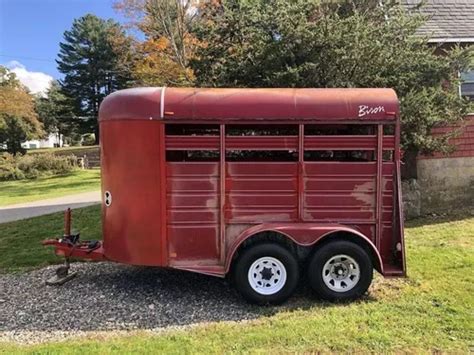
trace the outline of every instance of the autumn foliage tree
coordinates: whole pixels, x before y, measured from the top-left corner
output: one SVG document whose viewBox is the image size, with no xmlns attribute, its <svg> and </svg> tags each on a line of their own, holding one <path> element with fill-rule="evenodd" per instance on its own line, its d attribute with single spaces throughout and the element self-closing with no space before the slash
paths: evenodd
<svg viewBox="0 0 474 355">
<path fill-rule="evenodd" d="M 150 38 L 136 47 L 139 58 L 134 64 L 132 74 L 136 85 L 149 86 L 162 86 L 166 85 L 173 86 L 183 86 L 192 85 L 195 79 L 194 75 L 191 69 L 182 66 L 171 58 L 169 43 L 166 38 L 162 37 L 155 40 Z"/>
<path fill-rule="evenodd" d="M 133 67 L 132 73 L 136 85 L 150 85 L 159 86 L 163 85 L 182 86 L 188 86 L 193 85 L 195 78 L 193 71 L 190 66 L 190 61 L 194 58 L 197 48 L 201 45 L 192 32 L 192 27 L 197 17 L 198 0 L 121 0 L 115 3 L 115 8 L 127 16 L 130 21 L 130 25 L 139 30 L 145 35 L 145 40 L 135 45 L 136 57 Z"/>
<path fill-rule="evenodd" d="M 17 79 L 14 73 L 10 72 L 7 68 L 0 66 L 0 145 L 5 145 L 8 152 L 13 154 L 24 153 L 24 149 L 20 145 L 27 140 L 39 138 L 43 135 L 42 126 L 35 111 L 34 98 L 27 90 Z"/>
</svg>

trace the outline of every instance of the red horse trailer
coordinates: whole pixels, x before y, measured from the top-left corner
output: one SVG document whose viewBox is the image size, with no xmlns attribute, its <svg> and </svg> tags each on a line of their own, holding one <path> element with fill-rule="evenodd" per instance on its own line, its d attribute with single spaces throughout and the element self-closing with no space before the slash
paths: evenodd
<svg viewBox="0 0 474 355">
<path fill-rule="evenodd" d="M 400 174 L 400 136 L 399 103 L 395 92 L 390 89 L 206 89 L 184 88 L 137 88 L 119 91 L 108 96 L 100 107 L 101 160 L 103 201 L 102 208 L 103 242 L 81 242 L 67 230 L 63 238 L 44 242 L 54 246 L 57 255 L 132 264 L 176 268 L 222 277 L 230 276 L 240 293 L 252 303 L 279 303 L 291 296 L 302 274 L 320 297 L 331 300 L 353 299 L 365 293 L 372 280 L 373 268 L 386 277 L 405 276 L 405 269 Z"/>
</svg>

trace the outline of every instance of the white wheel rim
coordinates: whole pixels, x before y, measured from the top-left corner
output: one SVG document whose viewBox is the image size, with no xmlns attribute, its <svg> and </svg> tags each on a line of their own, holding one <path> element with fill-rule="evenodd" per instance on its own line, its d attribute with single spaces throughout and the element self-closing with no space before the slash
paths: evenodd
<svg viewBox="0 0 474 355">
<path fill-rule="evenodd" d="M 347 255 L 341 254 L 332 257 L 325 263 L 322 272 L 322 277 L 326 286 L 333 291 L 338 292 L 347 292 L 356 286 L 360 279 L 360 268 L 358 263 L 351 257 Z"/>
<path fill-rule="evenodd" d="M 286 269 L 282 262 L 275 258 L 271 257 L 261 257 L 254 262 L 250 267 L 248 273 L 248 280 L 251 287 L 254 291 L 262 295 L 273 295 L 280 291 L 286 283 L 287 277 Z"/>
</svg>

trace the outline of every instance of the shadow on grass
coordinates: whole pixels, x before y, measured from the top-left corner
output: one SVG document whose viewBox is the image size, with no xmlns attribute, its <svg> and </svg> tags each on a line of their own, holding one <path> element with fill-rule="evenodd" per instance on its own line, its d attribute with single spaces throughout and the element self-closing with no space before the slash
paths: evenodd
<svg viewBox="0 0 474 355">
<path fill-rule="evenodd" d="M 450 213 L 435 215 L 424 216 L 409 220 L 405 222 L 405 227 L 409 228 L 433 225 L 463 220 L 467 218 L 474 218 L 474 206 L 472 207 L 454 211 L 454 212 Z"/>
</svg>

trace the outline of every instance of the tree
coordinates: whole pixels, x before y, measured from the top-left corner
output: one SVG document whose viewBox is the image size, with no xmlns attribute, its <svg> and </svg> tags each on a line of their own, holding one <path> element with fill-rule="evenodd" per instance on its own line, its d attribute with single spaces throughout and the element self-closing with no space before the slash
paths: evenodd
<svg viewBox="0 0 474 355">
<path fill-rule="evenodd" d="M 99 140 L 99 129 L 97 119 L 99 106 L 104 97 L 115 90 L 125 87 L 130 78 L 130 74 L 126 68 L 120 60 L 122 57 L 121 53 L 129 50 L 130 43 L 122 27 L 111 19 L 107 20 L 101 19 L 93 15 L 89 14 L 73 21 L 72 29 L 64 32 L 64 41 L 60 43 L 60 50 L 57 61 L 59 71 L 65 75 L 65 79 L 59 82 L 65 94 L 73 100 L 77 123 L 80 130 L 84 133 L 94 132 L 97 144 Z"/>
<path fill-rule="evenodd" d="M 5 145 L 8 152 L 13 154 L 24 153 L 21 143 L 27 140 L 32 139 L 40 138 L 43 133 L 41 124 L 38 120 L 34 107 L 34 100 L 33 96 L 29 94 L 27 90 L 16 78 L 15 74 L 9 71 L 6 67 L 0 66 L 0 145 Z"/>
<path fill-rule="evenodd" d="M 47 91 L 45 97 L 37 97 L 36 102 L 36 110 L 38 114 L 40 122 L 42 122 L 44 129 L 47 134 L 57 134 L 60 141 L 64 142 L 71 139 L 71 135 L 75 131 L 76 126 L 73 103 L 71 101 L 62 91 L 61 87 L 57 81 L 53 81 Z"/>
<path fill-rule="evenodd" d="M 191 68 L 184 68 L 169 55 L 169 45 L 166 39 L 162 37 L 157 40 L 149 39 L 142 43 L 137 44 L 137 51 L 138 57 L 133 66 L 133 76 L 135 85 L 144 86 L 164 86 L 168 85 L 175 86 L 187 86 L 191 85 L 195 78 Z"/>
<path fill-rule="evenodd" d="M 194 55 L 196 50 L 201 44 L 196 39 L 191 31 L 194 21 L 196 20 L 198 0 L 119 0 L 114 7 L 129 18 L 133 27 L 142 31 L 145 36 L 145 41 L 135 43 L 136 56 L 132 71 L 136 85 L 148 85 L 159 86 L 163 85 L 184 86 L 192 85 L 195 79 L 194 74 L 189 64 Z"/>
<path fill-rule="evenodd" d="M 199 47 L 191 66 L 194 70 L 197 86 L 269 87 L 393 87 L 397 92 L 401 101 L 402 127 L 402 143 L 409 165 L 413 164 L 413 159 L 419 152 L 428 153 L 448 150 L 446 137 L 436 138 L 430 135 L 432 127 L 460 121 L 467 113 L 469 105 L 467 101 L 459 97 L 457 87 L 459 70 L 472 64 L 472 48 L 455 48 L 440 55 L 435 52 L 443 50 L 429 45 L 427 39 L 416 35 L 416 29 L 425 21 L 420 15 L 408 15 L 397 2 L 364 1 L 346 0 L 337 2 L 269 0 L 222 0 L 205 3 L 200 9 L 200 20 L 196 22 L 193 32 L 196 37 L 208 45 Z"/>
</svg>

